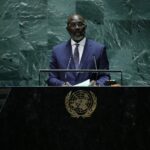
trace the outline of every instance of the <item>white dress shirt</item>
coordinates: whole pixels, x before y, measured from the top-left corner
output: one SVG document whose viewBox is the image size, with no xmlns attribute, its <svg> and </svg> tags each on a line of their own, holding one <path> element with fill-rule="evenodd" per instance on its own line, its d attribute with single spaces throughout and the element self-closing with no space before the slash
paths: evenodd
<svg viewBox="0 0 150 150">
<path fill-rule="evenodd" d="M 77 44 L 79 44 L 78 48 L 79 52 L 79 64 L 80 62 L 82 57 L 85 44 L 86 40 L 86 38 L 84 38 Z M 74 51 L 77 43 L 71 39 L 72 53 L 73 55 L 74 53 Z"/>
</svg>

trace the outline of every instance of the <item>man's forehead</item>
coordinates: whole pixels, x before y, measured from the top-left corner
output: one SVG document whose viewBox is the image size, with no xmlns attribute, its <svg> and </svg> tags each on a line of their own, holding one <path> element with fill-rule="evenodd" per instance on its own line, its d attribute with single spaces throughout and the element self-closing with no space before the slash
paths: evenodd
<svg viewBox="0 0 150 150">
<path fill-rule="evenodd" d="M 84 19 L 80 16 L 78 15 L 74 15 L 73 14 L 72 19 L 77 19 L 78 21 L 78 19 L 82 20 Z"/>
<path fill-rule="evenodd" d="M 84 22 L 84 18 L 78 15 L 74 15 L 70 17 L 68 21 L 71 22 Z"/>
</svg>

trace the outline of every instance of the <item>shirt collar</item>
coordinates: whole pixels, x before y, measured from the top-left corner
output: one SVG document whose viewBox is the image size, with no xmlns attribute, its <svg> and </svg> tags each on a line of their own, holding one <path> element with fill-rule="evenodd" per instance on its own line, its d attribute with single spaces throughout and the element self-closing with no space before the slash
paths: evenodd
<svg viewBox="0 0 150 150">
<path fill-rule="evenodd" d="M 86 37 L 84 37 L 78 44 L 82 46 L 84 46 L 86 41 Z M 77 44 L 76 43 L 75 41 L 71 39 L 71 44 L 72 46 Z"/>
</svg>

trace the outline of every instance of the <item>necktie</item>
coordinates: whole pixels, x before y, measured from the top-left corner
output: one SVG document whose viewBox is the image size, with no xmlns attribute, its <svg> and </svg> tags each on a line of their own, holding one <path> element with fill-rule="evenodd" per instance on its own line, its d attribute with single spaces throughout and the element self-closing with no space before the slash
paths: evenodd
<svg viewBox="0 0 150 150">
<path fill-rule="evenodd" d="M 78 43 L 74 45 L 76 45 L 74 52 L 74 61 L 76 69 L 79 67 L 79 49 L 78 51 L 79 44 Z"/>
</svg>

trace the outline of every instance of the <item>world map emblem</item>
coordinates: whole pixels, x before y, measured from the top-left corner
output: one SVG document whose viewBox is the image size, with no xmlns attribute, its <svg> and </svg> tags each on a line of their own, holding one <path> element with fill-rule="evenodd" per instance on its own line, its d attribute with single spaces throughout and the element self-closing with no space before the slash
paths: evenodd
<svg viewBox="0 0 150 150">
<path fill-rule="evenodd" d="M 81 117 L 84 118 L 91 117 L 92 113 L 95 111 L 97 104 L 97 98 L 93 92 L 91 91 L 78 90 L 74 92 L 72 91 L 71 91 L 66 95 L 65 99 L 65 103 L 66 109 L 71 116 L 72 117 L 77 118 Z"/>
</svg>

